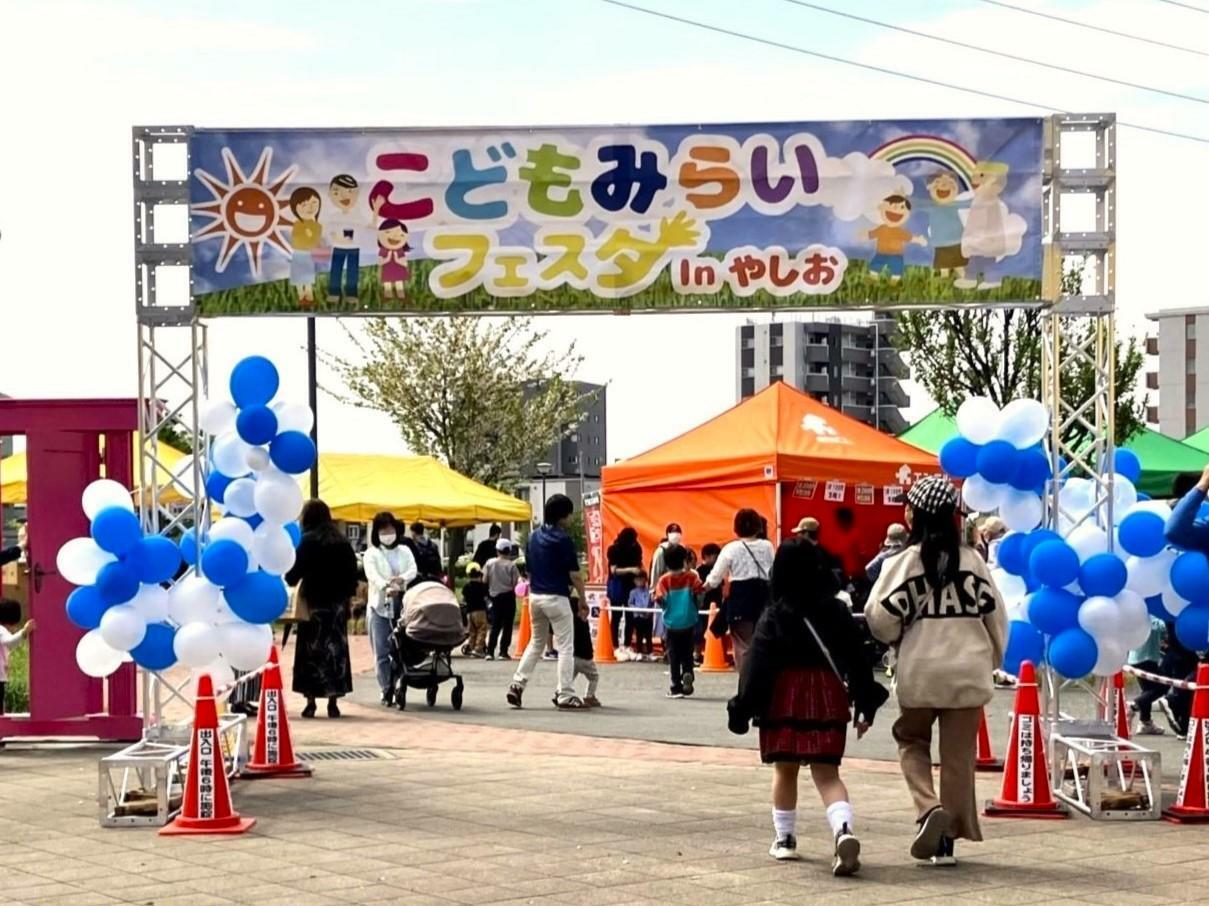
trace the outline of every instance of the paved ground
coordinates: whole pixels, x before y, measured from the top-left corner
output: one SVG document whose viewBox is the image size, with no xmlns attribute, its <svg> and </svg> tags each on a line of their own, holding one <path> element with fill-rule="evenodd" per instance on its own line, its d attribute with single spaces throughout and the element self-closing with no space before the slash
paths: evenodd
<svg viewBox="0 0 1209 906">
<path fill-rule="evenodd" d="M 94 805 L 98 749 L 31 749 L 13 746 L 0 753 L 0 903 L 285 904 L 386 902 L 438 906 L 460 903 L 591 904 L 958 903 L 1147 904 L 1209 902 L 1209 833 L 1163 824 L 985 820 L 986 843 L 964 846 L 957 869 L 939 870 L 914 864 L 905 851 L 913 812 L 893 763 L 852 758 L 845 766 L 864 846 L 865 868 L 859 879 L 835 880 L 828 874 L 828 832 L 810 791 L 804 787 L 798 823 L 806 862 L 780 865 L 769 861 L 768 773 L 745 747 L 673 744 L 686 725 L 714 735 L 727 680 L 710 681 L 701 701 L 663 701 L 659 667 L 630 665 L 607 669 L 602 694 L 610 708 L 589 714 L 556 714 L 541 701 L 517 714 L 497 706 L 506 664 L 475 664 L 468 673 L 467 711 L 452 723 L 448 707 L 384 711 L 359 691 L 341 719 L 292 722 L 302 749 L 319 752 L 327 745 L 374 747 L 379 758 L 355 762 L 318 761 L 313 779 L 236 784 L 236 806 L 259 821 L 253 832 L 238 838 L 164 839 L 147 830 L 101 830 Z M 624 719 L 670 743 L 610 738 Z M 982 796 L 995 794 L 1000 779 L 993 774 L 980 780 Z M 551 665 L 544 665 L 535 693 L 552 677 Z M 875 735 L 862 757 L 885 750 Z M 356 667 L 366 667 L 365 651 L 355 644 Z"/>
</svg>

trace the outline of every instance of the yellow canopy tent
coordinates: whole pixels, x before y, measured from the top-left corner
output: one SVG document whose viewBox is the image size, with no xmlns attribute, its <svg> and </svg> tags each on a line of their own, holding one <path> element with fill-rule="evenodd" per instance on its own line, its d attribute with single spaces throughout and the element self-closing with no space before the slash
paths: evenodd
<svg viewBox="0 0 1209 906">
<path fill-rule="evenodd" d="M 27 503 L 27 460 L 25 452 L 20 452 L 0 460 L 0 501 L 7 505 Z M 161 501 L 166 502 L 183 502 L 184 498 L 173 487 L 173 472 L 186 466 L 187 454 L 160 441 L 158 448 L 159 463 L 156 467 L 156 479 L 161 488 Z M 134 441 L 132 473 L 137 479 L 139 442 L 137 436 Z M 175 494 L 171 501 L 165 498 Z M 185 477 L 191 481 L 191 475 Z"/>
<path fill-rule="evenodd" d="M 464 526 L 493 521 L 527 522 L 532 514 L 528 503 L 474 481 L 428 456 L 404 456 L 324 453 L 319 456 L 319 496 L 328 504 L 335 518 L 366 523 L 379 511 L 389 511 L 404 522 L 418 521 L 431 525 Z M 304 488 L 308 479 L 303 475 Z"/>
</svg>

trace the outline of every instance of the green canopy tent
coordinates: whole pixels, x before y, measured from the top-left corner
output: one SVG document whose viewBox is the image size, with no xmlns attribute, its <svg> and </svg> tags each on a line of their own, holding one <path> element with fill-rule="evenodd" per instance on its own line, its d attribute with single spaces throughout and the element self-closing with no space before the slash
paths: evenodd
<svg viewBox="0 0 1209 906">
<path fill-rule="evenodd" d="M 1185 438 L 1181 443 L 1201 451 L 1209 452 L 1209 427 L 1207 427 Z"/>
<path fill-rule="evenodd" d="M 1139 491 L 1156 498 L 1170 498 L 1175 478 L 1182 473 L 1200 473 L 1209 462 L 1209 428 L 1183 442 L 1149 429 L 1144 429 L 1124 445 L 1137 455 L 1142 465 L 1142 474 L 1137 486 Z M 956 422 L 939 408 L 899 435 L 899 439 L 936 455 L 947 440 L 957 435 Z M 1193 442 L 1199 437 L 1203 449 Z"/>
</svg>

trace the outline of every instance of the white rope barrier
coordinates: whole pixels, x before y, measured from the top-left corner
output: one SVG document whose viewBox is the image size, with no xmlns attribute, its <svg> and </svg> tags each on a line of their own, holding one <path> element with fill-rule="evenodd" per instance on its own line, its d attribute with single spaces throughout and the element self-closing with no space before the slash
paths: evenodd
<svg viewBox="0 0 1209 906">
<path fill-rule="evenodd" d="M 1194 681 L 1179 680 L 1141 670 L 1130 665 L 1126 665 L 1122 668 L 1123 672 L 1145 680 L 1193 692 L 1199 688 Z"/>
<path fill-rule="evenodd" d="M 224 697 L 237 687 L 249 682 L 263 674 L 270 666 L 272 662 L 266 662 L 256 669 L 241 676 L 230 683 L 220 687 L 215 690 L 214 694 L 216 698 Z"/>
</svg>

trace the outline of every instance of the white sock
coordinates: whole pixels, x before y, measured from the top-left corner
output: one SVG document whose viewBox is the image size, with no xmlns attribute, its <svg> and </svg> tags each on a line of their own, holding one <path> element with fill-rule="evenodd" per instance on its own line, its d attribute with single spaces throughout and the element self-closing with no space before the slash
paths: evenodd
<svg viewBox="0 0 1209 906">
<path fill-rule="evenodd" d="M 826 817 L 834 835 L 839 834 L 846 824 L 850 833 L 854 831 L 854 816 L 851 804 L 846 801 L 837 801 L 826 808 Z"/>
<path fill-rule="evenodd" d="M 773 807 L 772 814 L 774 828 L 778 841 L 795 834 L 796 824 L 796 810 L 780 810 Z"/>
</svg>

